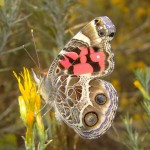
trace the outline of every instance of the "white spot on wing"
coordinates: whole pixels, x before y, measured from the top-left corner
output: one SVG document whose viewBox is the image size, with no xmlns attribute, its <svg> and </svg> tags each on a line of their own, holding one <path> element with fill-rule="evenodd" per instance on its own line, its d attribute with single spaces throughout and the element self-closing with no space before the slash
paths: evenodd
<svg viewBox="0 0 150 150">
<path fill-rule="evenodd" d="M 97 59 L 100 59 L 100 57 L 101 56 L 97 55 Z"/>
<path fill-rule="evenodd" d="M 90 46 L 90 39 L 86 36 L 83 34 L 81 33 L 83 32 L 80 32 L 74 36 L 73 39 L 81 40 L 82 41 L 89 44 Z"/>
</svg>

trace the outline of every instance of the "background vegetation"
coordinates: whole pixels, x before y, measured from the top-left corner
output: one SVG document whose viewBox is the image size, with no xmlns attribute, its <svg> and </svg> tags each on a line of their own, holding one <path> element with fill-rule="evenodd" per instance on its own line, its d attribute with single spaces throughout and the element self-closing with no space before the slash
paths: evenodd
<svg viewBox="0 0 150 150">
<path fill-rule="evenodd" d="M 73 130 L 69 128 L 64 124 L 61 125 L 56 121 L 52 112 L 46 115 L 43 119 L 46 128 L 49 128 L 48 133 L 48 138 L 53 140 L 46 149 L 59 150 L 85 150 L 90 149 L 99 150 L 107 150 L 111 149 L 124 150 L 128 149 L 133 150 L 142 149 L 146 150 L 150 149 L 150 126 L 150 108 L 149 104 L 150 80 L 150 69 L 146 68 L 150 65 L 150 30 L 149 26 L 150 22 L 150 1 L 148 0 L 95 0 L 44 0 L 28 0 L 24 1 L 18 0 L 0 0 L 0 150 L 7 150 L 25 149 L 24 142 L 21 136 L 25 135 L 25 128 L 20 118 L 17 98 L 18 94 L 18 86 L 15 78 L 12 73 L 12 70 L 20 72 L 24 66 L 28 68 L 36 68 L 35 64 L 30 58 L 27 53 L 23 48 L 23 44 L 34 59 L 37 62 L 35 47 L 31 33 L 32 28 L 34 31 L 34 36 L 40 61 L 41 68 L 46 69 L 48 68 L 53 59 L 74 34 L 78 32 L 81 27 L 94 18 L 98 16 L 108 16 L 113 21 L 117 28 L 117 32 L 112 42 L 115 55 L 115 70 L 106 80 L 110 81 L 115 87 L 117 89 L 119 97 L 119 108 L 112 127 L 107 133 L 100 138 L 95 140 L 85 140 L 76 135 Z M 147 93 L 147 97 L 143 92 Z"/>
</svg>

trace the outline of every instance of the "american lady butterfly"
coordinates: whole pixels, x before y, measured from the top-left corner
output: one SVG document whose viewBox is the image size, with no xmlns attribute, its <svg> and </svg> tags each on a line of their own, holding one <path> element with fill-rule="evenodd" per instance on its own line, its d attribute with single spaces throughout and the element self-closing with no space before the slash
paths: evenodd
<svg viewBox="0 0 150 150">
<path fill-rule="evenodd" d="M 107 131 L 110 127 L 114 118 L 117 109 L 118 103 L 118 99 L 116 91 L 111 84 L 99 78 L 110 74 L 114 70 L 114 65 L 113 54 L 110 43 L 116 31 L 115 27 L 111 20 L 105 16 L 95 18 L 89 23 L 69 41 L 69 42 L 61 51 L 57 57 L 53 62 L 50 67 L 48 73 L 41 81 L 36 78 L 37 81 L 41 83 L 41 87 L 40 91 L 43 99 L 53 107 L 55 111 L 56 117 L 59 121 L 63 121 L 77 133 L 84 138 L 90 139 L 94 139 L 99 137 Z"/>
</svg>

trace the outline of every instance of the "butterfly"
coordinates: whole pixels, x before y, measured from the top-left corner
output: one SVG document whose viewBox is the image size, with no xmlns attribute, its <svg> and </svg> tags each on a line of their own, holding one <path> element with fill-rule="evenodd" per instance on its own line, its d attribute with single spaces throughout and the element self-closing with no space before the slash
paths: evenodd
<svg viewBox="0 0 150 150">
<path fill-rule="evenodd" d="M 80 30 L 66 45 L 60 52 L 56 58 L 52 63 L 46 76 L 40 80 L 35 77 L 41 85 L 40 92 L 43 98 L 50 106 L 54 108 L 55 112 L 56 119 L 64 122 L 70 127 L 74 129 L 74 131 L 82 137 L 88 139 L 94 139 L 99 137 L 107 131 L 110 127 L 114 118 L 117 109 L 118 103 L 118 98 L 117 93 L 115 89 L 112 84 L 101 79 L 103 77 L 107 76 L 113 71 L 114 67 L 114 55 L 112 51 L 111 45 L 111 41 L 113 38 L 116 31 L 115 27 L 111 20 L 106 16 L 97 17 Z"/>
</svg>

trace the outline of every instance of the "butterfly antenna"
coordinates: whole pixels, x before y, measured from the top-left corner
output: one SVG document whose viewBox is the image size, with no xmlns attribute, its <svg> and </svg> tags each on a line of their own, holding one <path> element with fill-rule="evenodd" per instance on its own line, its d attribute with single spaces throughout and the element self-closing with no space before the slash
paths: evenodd
<svg viewBox="0 0 150 150">
<path fill-rule="evenodd" d="M 38 67 L 40 70 L 40 64 L 39 57 L 37 51 L 37 49 L 34 36 L 33 29 L 31 29 L 31 33 L 34 45 L 36 54 L 37 59 L 38 63 Z"/>
<path fill-rule="evenodd" d="M 44 107 L 46 107 L 48 104 L 48 110 L 41 116 L 43 117 L 54 107 L 53 104 L 53 102 L 50 102 L 50 101 L 43 106 Z M 62 98 L 59 93 L 58 91 L 57 95 L 61 97 L 61 100 Z M 56 94 L 55 92 L 54 94 Z M 53 93 L 52 92 L 52 94 L 53 94 Z M 42 107 L 42 109 L 43 109 L 43 108 Z"/>
<path fill-rule="evenodd" d="M 40 112 L 44 110 L 45 107 L 46 109 L 47 104 L 48 103 L 44 104 L 42 108 L 41 107 Z"/>
<path fill-rule="evenodd" d="M 52 108 L 52 106 L 47 107 L 49 108 L 46 112 L 45 112 L 42 113 L 42 111 L 44 111 L 44 110 L 47 106 L 48 104 L 47 102 L 36 114 L 36 116 L 39 112 L 40 114 L 41 112 L 42 116 L 42 119 Z M 45 114 L 43 114 L 43 113 L 44 113 Z"/>
<path fill-rule="evenodd" d="M 25 45 L 23 45 L 23 48 L 26 52 L 30 58 L 34 63 L 34 64 L 38 67 L 37 63 L 35 61 L 28 51 L 25 47 Z"/>
<path fill-rule="evenodd" d="M 48 110 L 45 112 L 44 113 L 42 116 L 43 118 L 52 108 L 52 106 L 50 104 L 48 107 Z M 47 104 L 46 103 L 43 107 L 46 107 Z M 42 108 L 42 109 L 43 109 L 44 108 Z"/>
</svg>

